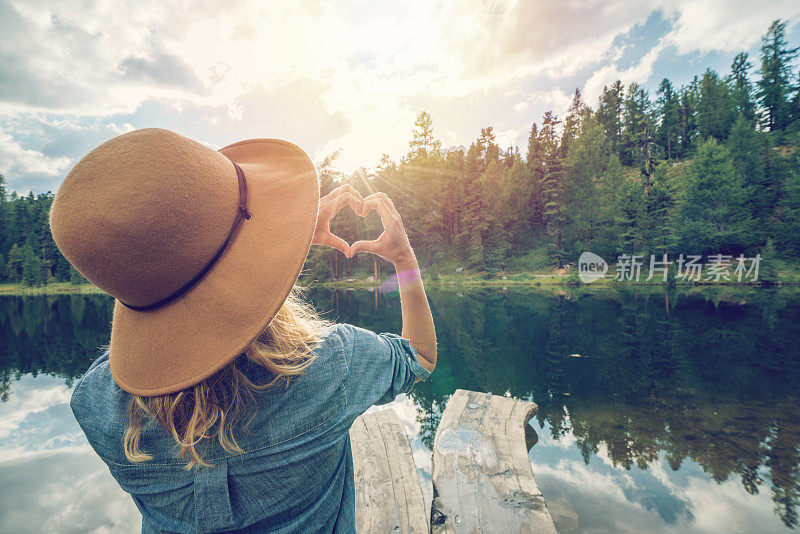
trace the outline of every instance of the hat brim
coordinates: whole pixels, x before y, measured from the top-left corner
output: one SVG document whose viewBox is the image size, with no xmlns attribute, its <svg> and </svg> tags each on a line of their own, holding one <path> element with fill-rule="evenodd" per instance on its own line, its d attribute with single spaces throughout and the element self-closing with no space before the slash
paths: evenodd
<svg viewBox="0 0 800 534">
<path fill-rule="evenodd" d="M 200 282 L 179 298 L 162 308 L 150 311 L 134 311 L 116 301 L 114 305 L 109 356 L 112 377 L 123 390 L 141 396 L 163 395 L 185 389 L 213 375 L 240 354 L 265 328 L 280 308 L 297 280 L 309 250 L 316 225 L 319 201 L 319 183 L 314 165 L 302 149 L 289 142 L 273 139 L 256 139 L 235 143 L 219 151 L 241 167 L 247 177 L 248 207 L 253 217 L 243 222 L 220 258 Z"/>
</svg>

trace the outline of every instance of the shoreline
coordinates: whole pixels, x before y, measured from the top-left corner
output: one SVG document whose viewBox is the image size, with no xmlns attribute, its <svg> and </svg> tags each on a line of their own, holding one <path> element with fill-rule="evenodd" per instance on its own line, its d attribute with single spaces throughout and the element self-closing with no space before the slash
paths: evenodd
<svg viewBox="0 0 800 534">
<path fill-rule="evenodd" d="M 800 278 L 792 272 L 787 276 L 780 276 L 778 282 L 740 282 L 684 281 L 672 283 L 666 282 L 620 282 L 606 278 L 589 284 L 580 282 L 574 274 L 561 274 L 525 272 L 523 273 L 510 273 L 487 278 L 479 274 L 442 275 L 437 277 L 423 276 L 423 282 L 427 288 L 441 290 L 482 289 L 520 289 L 562 291 L 574 291 L 589 292 L 601 290 L 641 290 L 652 291 L 656 289 L 706 291 L 710 289 L 730 290 L 737 289 L 747 290 L 791 288 L 800 287 Z M 71 284 L 64 281 L 43 286 L 30 287 L 19 284 L 0 284 L 0 296 L 35 296 L 77 294 L 105 294 L 105 292 L 90 283 Z M 306 281 L 300 280 L 299 285 L 306 289 L 318 288 L 351 290 L 360 289 L 368 290 L 379 289 L 385 280 L 375 280 L 371 277 L 360 277 L 354 276 L 343 279 L 320 281 L 316 280 Z"/>
</svg>

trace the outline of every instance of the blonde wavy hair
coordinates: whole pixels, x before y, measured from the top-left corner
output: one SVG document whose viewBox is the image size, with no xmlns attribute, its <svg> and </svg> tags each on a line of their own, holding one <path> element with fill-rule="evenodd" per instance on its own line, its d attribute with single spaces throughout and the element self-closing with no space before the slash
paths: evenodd
<svg viewBox="0 0 800 534">
<path fill-rule="evenodd" d="M 132 396 L 129 407 L 129 424 L 124 435 L 124 450 L 129 462 L 145 462 L 153 457 L 139 449 L 142 425 L 148 417 L 157 420 L 165 430 L 171 434 L 180 447 L 180 456 L 189 463 L 184 467 L 189 470 L 196 465 L 211 467 L 197 447 L 203 439 L 217 439 L 224 450 L 231 453 L 244 452 L 237 442 L 233 432 L 248 413 L 248 403 L 255 404 L 254 392 L 281 385 L 288 387 L 293 378 L 303 373 L 315 358 L 313 351 L 320 341 L 319 330 L 332 323 L 318 316 L 315 309 L 303 300 L 301 287 L 295 286 L 282 306 L 266 328 L 243 352 L 247 359 L 266 368 L 275 376 L 267 384 L 256 384 L 247 377 L 237 365 L 238 357 L 215 374 L 200 383 L 175 393 L 152 397 Z M 255 416 L 255 406 L 249 418 L 242 426 L 245 430 Z"/>
</svg>

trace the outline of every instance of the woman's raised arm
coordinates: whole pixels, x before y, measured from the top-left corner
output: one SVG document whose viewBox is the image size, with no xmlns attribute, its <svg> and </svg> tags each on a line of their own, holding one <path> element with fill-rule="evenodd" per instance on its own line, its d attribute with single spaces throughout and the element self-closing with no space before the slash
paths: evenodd
<svg viewBox="0 0 800 534">
<path fill-rule="evenodd" d="M 418 263 L 407 236 L 400 215 L 389 198 L 385 193 L 380 192 L 364 197 L 360 215 L 365 216 L 374 208 L 380 216 L 385 230 L 375 241 L 358 241 L 350 246 L 349 257 L 361 252 L 373 253 L 393 263 L 395 267 L 401 300 L 402 320 L 402 337 L 407 338 L 422 358 L 420 362 L 427 370 L 433 371 L 436 365 L 437 353 L 437 345 L 433 318 L 422 282 Z"/>
</svg>

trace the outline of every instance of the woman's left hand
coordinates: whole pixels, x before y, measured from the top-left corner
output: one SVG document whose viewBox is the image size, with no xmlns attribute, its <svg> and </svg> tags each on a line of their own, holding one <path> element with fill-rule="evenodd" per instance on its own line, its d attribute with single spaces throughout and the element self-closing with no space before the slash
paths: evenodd
<svg viewBox="0 0 800 534">
<path fill-rule="evenodd" d="M 356 214 L 361 214 L 363 200 L 360 194 L 352 187 L 348 184 L 343 184 L 333 190 L 327 195 L 320 199 L 317 223 L 312 242 L 312 244 L 329 246 L 338 250 L 349 257 L 350 253 L 350 245 L 343 239 L 331 233 L 329 222 L 344 206 L 349 204 Z"/>
</svg>

